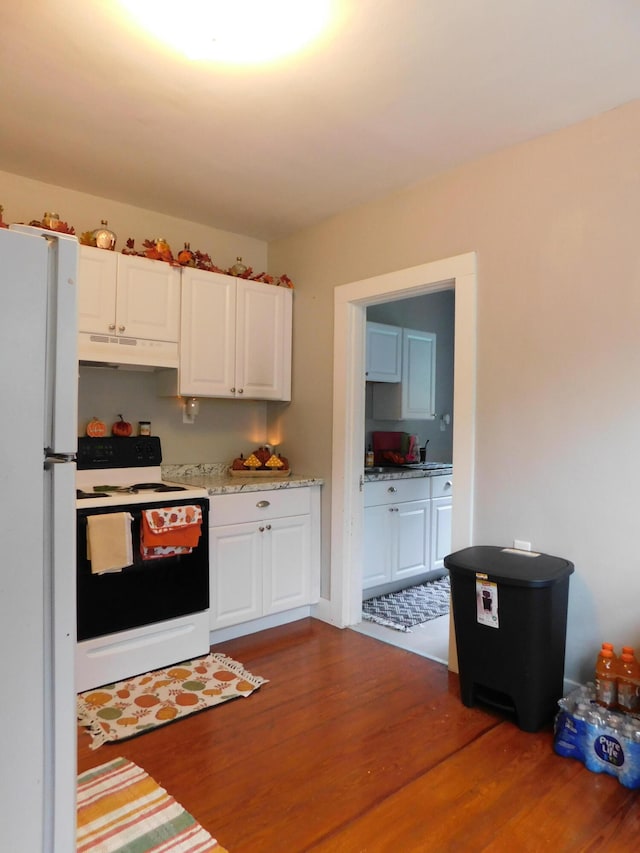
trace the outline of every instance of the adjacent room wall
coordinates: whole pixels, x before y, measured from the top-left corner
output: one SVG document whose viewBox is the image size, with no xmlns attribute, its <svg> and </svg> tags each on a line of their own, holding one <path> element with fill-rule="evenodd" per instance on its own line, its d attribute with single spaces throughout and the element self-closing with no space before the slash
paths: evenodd
<svg viewBox="0 0 640 853">
<path fill-rule="evenodd" d="M 640 560 L 635 537 L 639 502 L 635 485 L 640 477 L 640 258 L 637 235 L 640 218 L 640 102 L 635 102 L 564 130 L 475 161 L 433 180 L 335 217 L 269 247 L 271 264 L 287 269 L 299 286 L 294 332 L 294 401 L 282 416 L 292 452 L 303 465 L 311 461 L 328 483 L 323 490 L 324 570 L 328 574 L 332 409 L 333 288 L 337 285 L 471 251 L 478 252 L 478 356 L 475 543 L 509 545 L 515 538 L 530 541 L 535 549 L 572 560 L 577 568 L 571 580 L 567 652 L 567 677 L 582 681 L 591 677 L 594 658 L 601 641 L 640 645 Z"/>
<path fill-rule="evenodd" d="M 409 420 L 401 421 L 373 419 L 373 383 L 366 382 L 365 421 L 366 441 L 370 441 L 371 430 L 393 430 L 418 435 L 421 448 L 428 440 L 427 457 L 429 461 L 452 462 L 453 426 L 453 382 L 454 318 L 455 298 L 453 289 L 448 289 L 437 293 L 370 306 L 367 310 L 367 320 L 429 332 L 436 333 L 436 355 L 435 420 Z M 442 418 L 449 414 L 449 424 Z"/>
</svg>

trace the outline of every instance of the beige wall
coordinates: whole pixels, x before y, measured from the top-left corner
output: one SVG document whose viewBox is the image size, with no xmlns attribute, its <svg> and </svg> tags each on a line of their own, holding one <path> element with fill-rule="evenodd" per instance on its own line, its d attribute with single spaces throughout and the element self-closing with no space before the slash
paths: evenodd
<svg viewBox="0 0 640 853">
<path fill-rule="evenodd" d="M 572 559 L 577 569 L 571 580 L 566 675 L 582 681 L 590 677 L 595 653 L 602 640 L 640 645 L 640 558 L 635 536 L 640 506 L 635 483 L 640 480 L 640 253 L 637 246 L 640 217 L 640 102 L 635 102 L 578 125 L 471 163 L 437 179 L 351 211 L 269 246 L 271 265 L 287 269 L 297 285 L 294 319 L 294 402 L 282 416 L 292 455 L 304 466 L 312 462 L 328 483 L 331 474 L 333 289 L 337 285 L 473 250 L 478 256 L 478 349 L 477 454 L 474 535 L 476 544 L 510 544 L 514 538 L 531 541 L 535 549 Z M 327 570 L 329 489 L 323 490 L 325 574 Z"/>
</svg>

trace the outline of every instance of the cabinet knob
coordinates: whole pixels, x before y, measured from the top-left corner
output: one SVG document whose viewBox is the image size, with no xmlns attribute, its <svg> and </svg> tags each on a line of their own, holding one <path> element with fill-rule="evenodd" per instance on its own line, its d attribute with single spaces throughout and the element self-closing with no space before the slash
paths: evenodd
<svg viewBox="0 0 640 853">
<path fill-rule="evenodd" d="M 267 530 L 271 530 L 271 525 L 269 524 L 267 524 L 266 527 Z"/>
<path fill-rule="evenodd" d="M 235 387 L 233 387 L 230 389 L 231 393 L 235 393 L 236 390 Z"/>
<path fill-rule="evenodd" d="M 112 324 L 109 324 L 108 328 L 110 331 L 114 331 L 116 327 L 115 328 L 115 323 L 110 323 Z"/>
<path fill-rule="evenodd" d="M 259 529 L 260 532 L 264 532 L 265 528 L 262 526 L 260 526 Z"/>
<path fill-rule="evenodd" d="M 452 488 L 452 481 L 446 481 L 444 485 L 445 488 Z"/>
<path fill-rule="evenodd" d="M 240 388 L 237 393 L 240 394 L 242 394 L 244 389 Z"/>
<path fill-rule="evenodd" d="M 119 324 L 118 329 L 120 332 L 124 332 L 126 327 L 124 325 L 120 325 Z"/>
<path fill-rule="evenodd" d="M 389 510 L 389 512 L 398 512 L 398 508 L 396 507 L 390 507 Z"/>
<path fill-rule="evenodd" d="M 395 488 L 397 487 L 391 486 L 386 490 L 390 493 L 396 493 L 397 489 Z"/>
<path fill-rule="evenodd" d="M 257 502 L 256 507 L 260 508 L 264 508 L 270 506 L 270 501 L 266 500 L 261 500 Z"/>
</svg>

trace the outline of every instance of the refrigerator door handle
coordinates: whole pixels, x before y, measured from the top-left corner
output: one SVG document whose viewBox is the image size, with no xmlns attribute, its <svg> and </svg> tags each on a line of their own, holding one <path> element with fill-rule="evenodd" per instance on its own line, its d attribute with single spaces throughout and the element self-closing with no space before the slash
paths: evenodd
<svg viewBox="0 0 640 853">
<path fill-rule="evenodd" d="M 56 453 L 47 448 L 44 454 L 44 464 L 46 470 L 52 465 L 59 464 L 76 463 L 77 457 L 75 453 Z"/>
</svg>

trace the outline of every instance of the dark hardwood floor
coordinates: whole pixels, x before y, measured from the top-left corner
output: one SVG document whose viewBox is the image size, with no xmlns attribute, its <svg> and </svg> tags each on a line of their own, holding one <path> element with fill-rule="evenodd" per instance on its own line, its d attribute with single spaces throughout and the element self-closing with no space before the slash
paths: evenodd
<svg viewBox="0 0 640 853">
<path fill-rule="evenodd" d="M 640 849 L 640 806 L 637 794 L 621 786 L 614 777 L 590 773 L 578 762 L 553 753 L 551 729 L 534 734 L 521 732 L 515 724 L 486 709 L 464 707 L 459 698 L 457 677 L 441 665 L 362 635 L 309 619 L 212 647 L 242 662 L 249 671 L 269 679 L 257 692 L 132 739 L 90 751 L 88 734 L 79 730 L 78 748 L 80 772 L 121 755 L 143 767 L 232 853 L 292 853 L 311 850 L 329 853 L 440 851 L 629 851 Z"/>
</svg>

